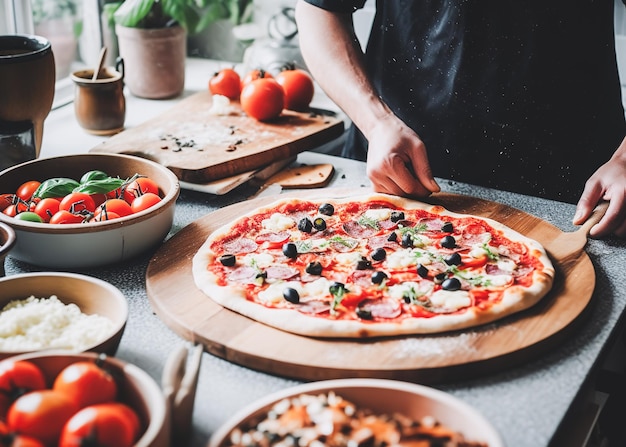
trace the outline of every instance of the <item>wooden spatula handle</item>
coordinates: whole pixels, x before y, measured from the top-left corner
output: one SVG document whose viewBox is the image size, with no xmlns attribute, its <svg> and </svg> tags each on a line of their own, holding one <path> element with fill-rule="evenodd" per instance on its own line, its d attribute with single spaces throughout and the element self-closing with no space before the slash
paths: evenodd
<svg viewBox="0 0 626 447">
<path fill-rule="evenodd" d="M 599 203 L 594 209 L 592 213 L 589 217 L 580 227 L 577 231 L 580 232 L 584 232 L 584 234 L 588 235 L 591 228 L 600 221 L 606 212 L 607 208 L 608 208 L 609 202 L 605 201 Z"/>
</svg>

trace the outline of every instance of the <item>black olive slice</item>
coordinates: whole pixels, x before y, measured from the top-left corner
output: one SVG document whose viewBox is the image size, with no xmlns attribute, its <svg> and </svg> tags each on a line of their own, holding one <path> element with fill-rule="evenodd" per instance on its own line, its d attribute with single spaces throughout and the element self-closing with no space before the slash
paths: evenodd
<svg viewBox="0 0 626 447">
<path fill-rule="evenodd" d="M 313 275 L 317 275 L 317 276 L 321 275 L 323 268 L 320 262 L 314 261 L 315 262 L 310 262 L 306 267 L 305 269 L 306 273 Z"/>
<path fill-rule="evenodd" d="M 308 217 L 303 217 L 298 223 L 298 230 L 306 233 L 310 233 L 313 229 L 313 225 L 311 221 Z"/>
<path fill-rule="evenodd" d="M 403 220 L 405 219 L 405 215 L 404 212 L 400 211 L 392 211 L 391 213 L 390 220 L 395 223 L 400 222 L 398 221 Z"/>
<path fill-rule="evenodd" d="M 413 239 L 411 235 L 412 234 L 406 233 L 402 236 L 401 243 L 402 247 L 408 248 L 412 248 L 414 245 Z"/>
<path fill-rule="evenodd" d="M 231 254 L 223 254 L 219 259 L 220 263 L 225 266 L 229 267 L 234 266 L 236 262 L 236 258 L 235 255 Z"/>
<path fill-rule="evenodd" d="M 373 284 L 382 284 L 384 280 L 388 278 L 387 274 L 381 271 L 377 271 L 372 274 L 372 275 L 371 279 Z"/>
<path fill-rule="evenodd" d="M 298 256 L 296 244 L 290 242 L 288 243 L 283 244 L 282 249 L 284 255 L 289 258 L 294 259 Z"/>
<path fill-rule="evenodd" d="M 449 235 L 444 237 L 441 240 L 441 245 L 442 247 L 451 249 L 456 247 L 456 241 L 454 237 Z"/>
<path fill-rule="evenodd" d="M 459 253 L 453 253 L 445 258 L 444 257 L 444 262 L 448 265 L 460 265 L 462 262 L 461 257 Z"/>
<path fill-rule="evenodd" d="M 386 251 L 382 248 L 377 248 L 372 252 L 371 257 L 374 261 L 381 261 L 385 259 L 386 257 Z"/>
<path fill-rule="evenodd" d="M 313 221 L 313 226 L 316 230 L 321 231 L 325 230 L 327 226 L 326 223 L 326 222 L 323 218 L 319 217 Z"/>
<path fill-rule="evenodd" d="M 417 273 L 420 277 L 425 278 L 427 278 L 429 274 L 429 272 L 428 268 L 421 264 L 418 264 L 417 269 Z"/>
<path fill-rule="evenodd" d="M 442 226 L 441 231 L 443 232 L 452 233 L 454 229 L 453 224 L 450 222 L 445 222 Z"/>
<path fill-rule="evenodd" d="M 283 291 L 283 295 L 284 299 L 291 303 L 295 304 L 299 303 L 300 297 L 298 291 L 295 289 L 290 287 L 286 287 Z"/>
<path fill-rule="evenodd" d="M 356 269 L 359 270 L 364 270 L 371 269 L 372 265 L 371 261 L 364 257 L 361 257 L 357 263 Z"/>
<path fill-rule="evenodd" d="M 459 279 L 454 277 L 450 277 L 443 281 L 441 285 L 444 290 L 452 291 L 456 291 L 460 289 L 461 287 L 461 283 Z"/>
<path fill-rule="evenodd" d="M 320 205 L 319 210 L 318 208 L 319 213 L 324 215 L 329 216 L 333 215 L 335 210 L 333 205 L 329 203 L 324 203 Z"/>
</svg>

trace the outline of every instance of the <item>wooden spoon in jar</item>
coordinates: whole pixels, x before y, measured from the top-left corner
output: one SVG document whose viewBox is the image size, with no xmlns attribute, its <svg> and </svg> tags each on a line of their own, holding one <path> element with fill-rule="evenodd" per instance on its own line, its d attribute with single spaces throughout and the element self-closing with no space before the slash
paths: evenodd
<svg viewBox="0 0 626 447">
<path fill-rule="evenodd" d="M 100 52 L 97 68 L 93 71 L 92 81 L 96 81 L 104 64 L 104 62 L 107 50 L 106 47 L 103 47 Z"/>
</svg>

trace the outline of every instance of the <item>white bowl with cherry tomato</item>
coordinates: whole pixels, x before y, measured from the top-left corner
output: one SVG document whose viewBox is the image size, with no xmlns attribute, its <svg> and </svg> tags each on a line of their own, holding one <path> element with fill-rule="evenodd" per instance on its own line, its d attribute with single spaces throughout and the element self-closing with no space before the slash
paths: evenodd
<svg viewBox="0 0 626 447">
<path fill-rule="evenodd" d="M 82 154 L 34 160 L 0 171 L 0 221 L 10 225 L 16 233 L 16 242 L 10 255 L 18 260 L 39 266 L 58 269 L 86 269 L 125 261 L 158 246 L 170 231 L 173 220 L 175 203 L 180 191 L 178 179 L 169 169 L 150 160 L 124 154 Z"/>
<path fill-rule="evenodd" d="M 146 372 L 134 365 L 115 358 L 94 353 L 70 354 L 59 352 L 37 354 L 27 354 L 6 359 L 0 362 L 0 386 L 3 390 L 0 401 L 0 435 L 5 434 L 13 437 L 14 445 L 28 445 L 34 447 L 65 447 L 83 445 L 91 445 L 123 447 L 169 447 L 169 423 L 165 399 L 159 386 Z"/>
</svg>

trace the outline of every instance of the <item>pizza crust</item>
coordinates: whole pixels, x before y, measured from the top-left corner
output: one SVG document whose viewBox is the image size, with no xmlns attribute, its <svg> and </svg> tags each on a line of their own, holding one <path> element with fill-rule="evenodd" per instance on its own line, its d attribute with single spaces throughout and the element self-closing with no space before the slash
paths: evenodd
<svg viewBox="0 0 626 447">
<path fill-rule="evenodd" d="M 356 202 L 379 200 L 388 201 L 404 209 L 422 209 L 431 213 L 458 218 L 475 217 L 486 222 L 495 229 L 501 231 L 505 237 L 513 241 L 523 243 L 544 266 L 543 270 L 534 272 L 530 287 L 515 286 L 506 289 L 501 300 L 484 310 L 474 307 L 466 308 L 463 312 L 451 313 L 444 313 L 428 318 L 412 318 L 388 322 L 376 322 L 356 320 L 336 320 L 311 316 L 292 309 L 266 307 L 245 298 L 245 293 L 242 287 L 225 286 L 220 285 L 217 277 L 207 269 L 207 265 L 217 261 L 216 256 L 211 250 L 211 246 L 214 241 L 230 234 L 238 219 L 215 230 L 207 239 L 199 249 L 192 260 L 192 271 L 195 284 L 206 295 L 222 306 L 256 321 L 292 333 L 314 337 L 354 338 L 383 337 L 414 334 L 431 334 L 471 328 L 490 323 L 530 308 L 539 302 L 551 289 L 555 274 L 554 267 L 545 250 L 539 243 L 492 219 L 483 217 L 451 212 L 442 207 L 399 197 L 382 194 L 368 194 L 362 196 L 330 200 L 331 203 Z M 298 203 L 300 199 L 281 198 L 272 203 L 252 210 L 241 217 L 249 217 L 272 210 L 279 204 Z"/>
</svg>

